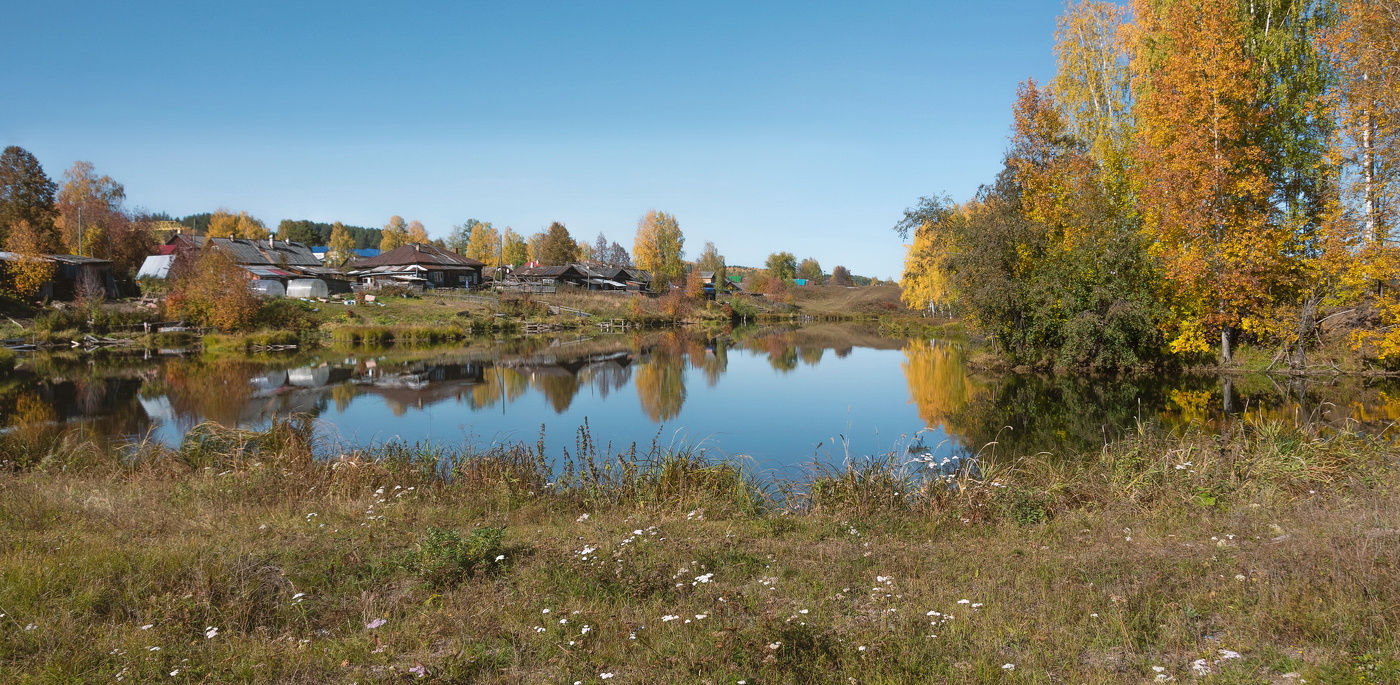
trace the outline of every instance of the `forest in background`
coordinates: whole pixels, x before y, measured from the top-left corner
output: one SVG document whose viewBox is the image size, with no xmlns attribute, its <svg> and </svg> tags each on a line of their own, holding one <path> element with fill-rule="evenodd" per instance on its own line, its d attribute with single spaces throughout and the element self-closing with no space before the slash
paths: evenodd
<svg viewBox="0 0 1400 685">
<path fill-rule="evenodd" d="M 1057 72 L 1049 84 L 1023 81 L 1014 106 L 1012 132 L 1002 171 L 966 202 L 937 196 L 921 198 L 895 227 L 910 243 L 902 283 L 909 306 L 962 316 L 988 336 L 1012 363 L 1062 367 L 1121 368 L 1206 359 L 1216 352 L 1226 364 L 1242 342 L 1278 350 L 1274 360 L 1303 368 L 1321 320 L 1344 311 L 1356 322 L 1347 344 L 1383 365 L 1400 361 L 1400 301 L 1394 208 L 1400 181 L 1400 5 L 1396 0 L 1133 0 L 1128 7 L 1091 0 L 1068 4 L 1056 34 Z"/>
</svg>

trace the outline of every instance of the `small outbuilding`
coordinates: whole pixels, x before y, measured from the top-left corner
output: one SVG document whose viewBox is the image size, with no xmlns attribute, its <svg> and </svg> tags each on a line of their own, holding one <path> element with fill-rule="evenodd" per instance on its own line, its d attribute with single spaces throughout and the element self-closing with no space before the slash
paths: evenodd
<svg viewBox="0 0 1400 685">
<path fill-rule="evenodd" d="M 563 265 L 561 266 L 539 266 L 519 268 L 514 271 L 513 276 L 521 282 L 548 285 L 571 285 L 583 288 L 588 288 L 589 274 L 583 269 L 574 265 Z"/>
<path fill-rule="evenodd" d="M 49 280 L 42 284 L 36 296 L 43 299 L 66 301 L 77 299 L 81 295 L 99 295 L 107 299 L 117 299 L 120 294 L 112 269 L 112 261 L 90 257 L 73 255 L 43 255 L 38 258 L 51 263 L 55 268 Z M 10 252 L 0 252 L 0 261 L 11 261 L 23 259 L 21 255 Z"/>
<path fill-rule="evenodd" d="M 286 287 L 286 296 L 293 298 L 326 298 L 329 293 L 326 282 L 319 279 L 295 279 L 289 281 Z"/>
</svg>

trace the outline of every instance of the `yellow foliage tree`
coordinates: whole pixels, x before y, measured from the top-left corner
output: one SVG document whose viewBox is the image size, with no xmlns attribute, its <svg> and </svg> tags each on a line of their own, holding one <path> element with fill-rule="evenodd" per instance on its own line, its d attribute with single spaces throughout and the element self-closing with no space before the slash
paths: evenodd
<svg viewBox="0 0 1400 685">
<path fill-rule="evenodd" d="M 245 211 L 241 211 L 236 214 L 227 209 L 221 208 L 211 215 L 206 235 L 211 238 L 231 238 L 264 239 L 268 237 L 269 233 L 262 221 L 250 215 Z"/>
<path fill-rule="evenodd" d="M 507 227 L 504 232 L 503 239 L 503 262 L 508 265 L 519 266 L 525 263 L 529 258 L 528 245 L 524 239 L 511 228 Z"/>
<path fill-rule="evenodd" d="M 913 232 L 913 242 L 907 246 L 903 272 L 900 283 L 902 300 L 910 309 L 936 311 L 950 307 L 956 298 L 956 292 L 951 286 L 946 265 L 949 254 L 949 231 L 940 230 L 940 222 L 961 220 L 957 207 L 946 199 L 924 198 L 919 207 L 906 212 L 905 230 Z"/>
<path fill-rule="evenodd" d="M 394 215 L 383 228 L 379 249 L 383 252 L 388 252 L 410 242 L 409 226 L 401 216 Z"/>
<path fill-rule="evenodd" d="M 481 222 L 472 227 L 465 252 L 465 256 L 482 262 L 492 267 L 500 265 L 502 258 L 502 249 L 500 233 L 488 222 Z"/>
<path fill-rule="evenodd" d="M 333 254 L 336 261 L 348 259 L 353 255 L 356 243 L 353 237 L 342 223 L 336 221 L 332 226 L 328 245 L 329 251 Z"/>
<path fill-rule="evenodd" d="M 670 282 L 684 278 L 684 236 L 674 215 L 664 212 L 651 210 L 639 220 L 635 236 L 632 256 L 635 266 L 652 272 L 654 288 L 659 290 L 666 287 Z"/>
<path fill-rule="evenodd" d="M 44 283 L 52 278 L 56 268 L 56 264 L 43 256 L 57 251 L 58 242 L 56 233 L 52 230 L 46 231 L 37 228 L 27 220 L 21 219 L 11 227 L 5 246 L 6 250 L 15 254 L 15 258 L 5 263 L 5 275 L 8 289 L 24 298 L 34 295 Z"/>
<path fill-rule="evenodd" d="M 1120 211 L 1130 211 L 1128 179 L 1133 123 L 1128 53 L 1125 38 L 1127 23 L 1127 8 L 1116 3 L 1099 0 L 1081 0 L 1067 6 L 1066 13 L 1059 18 L 1056 39 L 1057 72 L 1052 87 L 1070 133 L 1085 145 L 1098 167 L 1101 179 L 1112 196 L 1120 201 Z"/>
<path fill-rule="evenodd" d="M 427 244 L 431 241 L 422 223 L 416 220 L 414 220 L 407 225 L 407 242 L 411 244 Z"/>
</svg>

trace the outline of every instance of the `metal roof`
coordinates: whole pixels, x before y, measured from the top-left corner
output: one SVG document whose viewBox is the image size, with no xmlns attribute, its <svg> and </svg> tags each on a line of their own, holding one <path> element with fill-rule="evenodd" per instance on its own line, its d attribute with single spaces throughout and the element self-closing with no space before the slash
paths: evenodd
<svg viewBox="0 0 1400 685">
<path fill-rule="evenodd" d="M 432 245 L 415 243 L 401 246 L 386 253 L 359 261 L 357 267 L 396 266 L 412 264 L 428 266 L 468 269 L 484 267 L 484 263 Z"/>
<path fill-rule="evenodd" d="M 202 247 L 210 241 L 219 249 L 226 251 L 237 262 L 242 265 L 269 266 L 321 266 L 321 262 L 306 245 L 295 242 L 273 239 L 258 240 L 243 238 L 209 238 L 205 236 L 175 236 L 171 242 L 182 239 L 188 240 L 197 247 Z"/>
<path fill-rule="evenodd" d="M 153 255 L 145 258 L 137 273 L 137 277 L 152 277 L 162 279 L 167 277 L 174 258 L 174 255 Z"/>
</svg>

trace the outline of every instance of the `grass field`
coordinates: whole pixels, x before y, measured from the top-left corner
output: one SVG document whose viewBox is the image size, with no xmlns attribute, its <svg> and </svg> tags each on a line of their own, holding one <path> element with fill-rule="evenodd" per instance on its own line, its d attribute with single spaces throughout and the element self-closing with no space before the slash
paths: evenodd
<svg viewBox="0 0 1400 685">
<path fill-rule="evenodd" d="M 900 288 L 894 285 L 871 287 L 846 287 L 827 285 L 792 287 L 794 303 L 805 314 L 823 316 L 872 316 L 910 314 L 900 299 Z"/>
<path fill-rule="evenodd" d="M 586 433 L 553 470 L 526 445 L 483 454 L 401 445 L 314 461 L 309 429 L 293 421 L 261 434 L 198 426 L 178 451 L 147 445 L 111 453 L 76 436 L 39 428 L 5 434 L 0 493 L 0 682 L 615 683 L 1151 683 L 1400 683 L 1400 501 L 1394 448 L 1360 435 L 1309 436 L 1272 425 L 1241 427 L 1224 437 L 1140 435 L 1095 454 L 1010 460 L 947 479 L 916 479 L 891 460 L 816 469 L 799 482 L 762 481 L 688 453 L 600 454 Z"/>
</svg>

